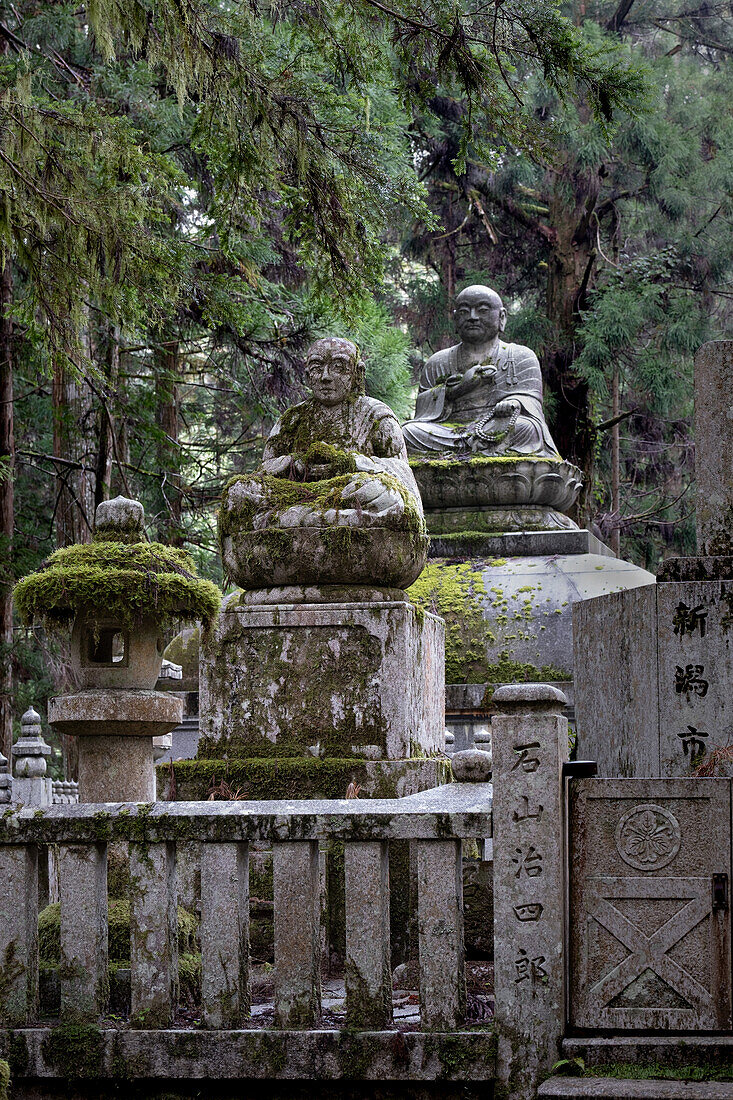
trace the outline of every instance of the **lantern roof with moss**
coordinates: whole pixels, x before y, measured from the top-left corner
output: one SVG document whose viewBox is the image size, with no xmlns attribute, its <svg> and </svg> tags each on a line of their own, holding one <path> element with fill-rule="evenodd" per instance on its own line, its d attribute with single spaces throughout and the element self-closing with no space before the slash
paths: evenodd
<svg viewBox="0 0 733 1100">
<path fill-rule="evenodd" d="M 77 614 L 83 613 L 92 618 L 117 619 L 130 626 L 151 616 L 162 623 L 173 620 L 201 621 L 206 630 L 218 612 L 222 595 L 215 584 L 199 577 L 190 555 L 182 549 L 144 541 L 144 513 L 141 503 L 122 497 L 98 505 L 92 542 L 88 544 L 75 544 L 55 551 L 36 572 L 19 581 L 14 590 L 14 603 L 21 617 L 27 624 L 39 619 L 50 627 L 63 627 L 71 624 Z"/>
</svg>

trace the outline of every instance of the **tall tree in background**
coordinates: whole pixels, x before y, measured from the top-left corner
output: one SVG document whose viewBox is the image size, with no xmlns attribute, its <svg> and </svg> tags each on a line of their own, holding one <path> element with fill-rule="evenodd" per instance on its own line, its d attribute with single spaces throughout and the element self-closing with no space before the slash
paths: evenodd
<svg viewBox="0 0 733 1100">
<path fill-rule="evenodd" d="M 13 324 L 13 349 L 23 390 L 15 488 L 29 513 L 16 528 L 12 573 L 28 569 L 53 542 L 87 537 L 94 504 L 119 489 L 142 496 L 165 536 L 212 550 L 209 502 L 244 450 L 255 446 L 266 422 L 298 389 L 297 351 L 326 325 L 352 331 L 373 355 L 368 368 L 371 391 L 405 405 L 407 341 L 373 299 L 404 214 L 434 224 L 415 170 L 411 122 L 417 110 L 431 111 L 434 72 L 467 104 L 456 145 L 459 162 L 473 141 L 472 105 L 484 103 L 520 150 L 540 143 L 543 121 L 516 113 L 509 73 L 520 57 L 531 58 L 558 97 L 580 88 L 594 117 L 607 119 L 616 107 L 631 106 L 641 87 L 639 75 L 611 47 L 596 48 L 546 0 L 461 10 L 448 0 L 385 5 L 369 0 L 348 4 L 224 5 L 213 0 L 158 0 L 149 6 L 103 3 L 85 9 L 43 0 L 21 1 L 0 7 L 0 248 L 9 283 L 2 317 Z M 12 455 L 12 434 L 1 445 Z M 8 612 L 7 583 L 0 595 Z"/>
<path fill-rule="evenodd" d="M 654 567 L 665 538 L 685 547 L 690 527 L 680 521 L 691 467 L 690 410 L 692 352 L 705 339 L 723 329 L 730 312 L 729 279 L 732 265 L 731 176 L 730 70 L 725 61 L 732 44 L 728 9 L 710 5 L 695 12 L 675 0 L 656 0 L 637 12 L 633 4 L 577 6 L 588 36 L 600 43 L 613 38 L 644 58 L 650 72 L 649 112 L 620 119 L 611 133 L 594 120 L 583 97 L 563 104 L 523 65 L 513 76 L 525 86 L 525 105 L 535 119 L 546 120 L 556 137 L 555 146 L 523 151 L 511 142 L 487 111 L 482 117 L 490 141 L 469 148 L 465 166 L 459 155 L 465 101 L 440 94 L 415 121 L 414 132 L 432 209 L 441 212 L 441 231 L 414 222 L 404 241 L 405 256 L 438 274 L 433 284 L 407 263 L 394 274 L 410 304 L 402 313 L 430 348 L 447 338 L 442 320 L 454 284 L 489 278 L 505 296 L 512 312 L 511 335 L 542 353 L 552 431 L 562 453 L 583 469 L 587 488 L 579 519 L 598 522 L 607 536 L 622 527 L 629 551 Z M 620 492 L 626 500 L 623 517 L 613 505 L 614 476 L 604 440 L 615 425 L 624 427 L 619 436 Z M 619 382 L 619 417 L 613 413 L 613 375 Z"/>
</svg>

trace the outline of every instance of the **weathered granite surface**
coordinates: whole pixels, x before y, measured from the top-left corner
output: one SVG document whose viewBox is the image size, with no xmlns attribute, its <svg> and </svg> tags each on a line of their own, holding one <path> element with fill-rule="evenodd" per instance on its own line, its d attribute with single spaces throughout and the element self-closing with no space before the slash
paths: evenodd
<svg viewBox="0 0 733 1100">
<path fill-rule="evenodd" d="M 569 818 L 571 885 L 571 1025 L 576 1028 L 671 1032 L 730 1031 L 732 1022 L 730 915 L 724 889 L 715 892 L 714 875 L 728 877 L 731 858 L 731 780 L 711 778 L 694 782 L 683 779 L 579 779 L 570 781 Z"/>
<path fill-rule="evenodd" d="M 540 550 L 524 556 L 486 553 L 480 536 L 472 553 L 470 544 L 453 549 L 439 545 L 438 549 L 451 551 L 450 556 L 429 560 L 426 570 L 408 592 L 410 598 L 424 608 L 436 611 L 446 622 L 446 682 L 450 684 L 515 682 L 527 679 L 553 681 L 573 676 L 572 607 L 577 602 L 603 593 L 654 583 L 653 574 L 607 554 L 578 553 L 577 532 L 554 531 L 552 549 L 545 553 Z M 566 537 L 570 545 L 567 550 L 562 546 Z"/>
<path fill-rule="evenodd" d="M 84 1073 L 95 1080 L 120 1079 L 121 1074 L 144 1080 L 174 1079 L 199 1081 L 226 1080 L 328 1081 L 342 1079 L 354 1081 L 432 1082 L 441 1080 L 441 1092 L 450 1081 L 465 1082 L 464 1088 L 476 1081 L 491 1080 L 495 1063 L 495 1040 L 491 1030 L 454 1031 L 450 1033 L 377 1031 L 355 1032 L 320 1029 L 288 1033 L 274 1030 L 213 1031 L 184 1029 L 152 1030 L 101 1029 L 95 1064 Z M 59 1069 L 52 1056 L 54 1028 L 30 1028 L 14 1032 L 0 1032 L 0 1057 L 7 1057 L 14 1043 L 22 1043 L 26 1056 L 23 1080 L 59 1076 Z"/>
<path fill-rule="evenodd" d="M 408 602 L 239 605 L 235 599 L 226 605 L 202 651 L 200 692 L 201 732 L 199 755 L 219 758 L 311 755 L 315 757 L 361 756 L 372 759 L 403 759 L 412 755 L 412 747 L 427 752 L 442 750 L 444 742 L 443 624 L 436 616 L 418 613 Z"/>
<path fill-rule="evenodd" d="M 497 1073 L 507 1099 L 528 1100 L 557 1059 L 565 1021 L 565 855 L 559 837 L 564 798 L 562 767 L 568 756 L 567 719 L 561 714 L 566 701 L 562 692 L 544 683 L 500 687 L 493 696 L 498 712 L 492 721 L 494 772 L 494 942 L 496 1025 L 499 1039 Z"/>
</svg>

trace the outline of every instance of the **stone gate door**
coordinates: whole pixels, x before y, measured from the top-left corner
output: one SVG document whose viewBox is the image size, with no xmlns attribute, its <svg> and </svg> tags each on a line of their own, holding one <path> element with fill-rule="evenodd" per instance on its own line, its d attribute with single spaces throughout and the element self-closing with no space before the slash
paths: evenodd
<svg viewBox="0 0 733 1100">
<path fill-rule="evenodd" d="M 724 1031 L 732 1029 L 730 892 L 731 868 L 731 781 L 726 779 L 583 779 L 569 783 L 570 967 L 569 1023 L 577 1028 L 624 1030 Z"/>
</svg>

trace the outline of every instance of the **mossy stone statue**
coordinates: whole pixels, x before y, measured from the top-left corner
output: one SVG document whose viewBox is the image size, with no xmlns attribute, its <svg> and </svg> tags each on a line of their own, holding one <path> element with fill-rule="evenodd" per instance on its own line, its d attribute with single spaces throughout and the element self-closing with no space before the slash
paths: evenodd
<svg viewBox="0 0 733 1100">
<path fill-rule="evenodd" d="M 18 582 L 14 593 L 15 605 L 26 623 L 38 619 L 53 630 L 71 627 L 71 664 L 80 689 L 152 690 L 160 672 L 163 650 L 162 628 L 171 620 L 200 620 L 206 630 L 219 610 L 220 593 L 214 584 L 198 577 L 190 556 L 180 549 L 144 541 L 144 515 L 141 503 L 121 497 L 99 504 L 95 518 L 95 531 L 91 544 L 77 544 L 55 551 L 37 572 Z"/>
<path fill-rule="evenodd" d="M 262 466 L 252 475 L 233 478 L 225 488 L 219 520 L 222 556 L 227 573 L 245 590 L 292 585 L 365 585 L 403 589 L 419 576 L 427 556 L 427 538 L 419 493 L 408 463 L 404 440 L 398 423 L 389 407 L 363 394 L 363 368 L 357 347 L 349 340 L 329 338 L 316 341 L 307 353 L 307 374 L 313 397 L 289 409 L 275 425 L 266 444 Z"/>
</svg>

